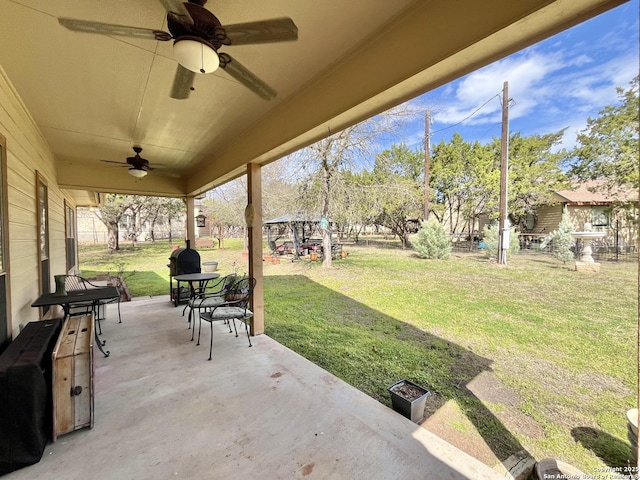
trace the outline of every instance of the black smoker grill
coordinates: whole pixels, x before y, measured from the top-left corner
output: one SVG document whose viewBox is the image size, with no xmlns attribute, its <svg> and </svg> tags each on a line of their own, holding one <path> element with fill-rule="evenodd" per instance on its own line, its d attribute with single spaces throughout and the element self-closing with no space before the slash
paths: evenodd
<svg viewBox="0 0 640 480">
<path fill-rule="evenodd" d="M 186 248 L 180 248 L 173 250 L 169 258 L 170 296 L 175 306 L 188 301 L 190 294 L 189 288 L 183 287 L 173 286 L 173 277 L 178 275 L 194 273 L 201 273 L 201 261 L 199 253 L 190 247 L 190 241 L 186 239 Z"/>
</svg>

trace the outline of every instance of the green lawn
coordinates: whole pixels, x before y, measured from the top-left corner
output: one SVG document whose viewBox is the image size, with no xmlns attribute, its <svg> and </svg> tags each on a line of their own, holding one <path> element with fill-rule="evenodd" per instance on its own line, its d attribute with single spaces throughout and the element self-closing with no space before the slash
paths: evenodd
<svg viewBox="0 0 640 480">
<path fill-rule="evenodd" d="M 500 458 L 524 448 L 538 459 L 555 456 L 591 474 L 596 467 L 625 465 L 630 449 L 626 435 L 625 411 L 637 405 L 637 373 L 638 279 L 636 263 L 603 263 L 599 274 L 576 273 L 548 256 L 511 256 L 508 267 L 499 266 L 473 254 L 457 255 L 447 261 L 426 261 L 399 249 L 348 246 L 349 257 L 335 262 L 331 270 L 322 269 L 320 263 L 305 261 L 265 265 L 265 333 L 385 404 L 390 404 L 386 387 L 404 377 L 429 388 L 437 405 L 453 400 Z M 103 248 L 83 248 L 80 255 L 83 274 L 124 269 L 127 283 L 133 295 L 167 294 L 169 244 L 143 246 L 116 254 L 106 254 Z M 480 401 L 464 386 L 483 371 L 492 371 L 501 382 L 516 393 L 519 400 L 506 406 L 499 402 Z M 201 249 L 202 261 L 218 260 L 220 273 L 245 272 L 240 240 L 228 240 L 225 250 Z M 537 423 L 543 434 L 531 436 L 509 430 L 498 419 L 503 408 L 514 408 Z"/>
</svg>

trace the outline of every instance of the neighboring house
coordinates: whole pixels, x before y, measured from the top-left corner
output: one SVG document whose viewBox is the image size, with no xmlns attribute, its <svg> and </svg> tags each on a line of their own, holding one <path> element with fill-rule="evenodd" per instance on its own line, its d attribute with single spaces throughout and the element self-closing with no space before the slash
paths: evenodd
<svg viewBox="0 0 640 480">
<path fill-rule="evenodd" d="M 538 208 L 527 220 L 527 233 L 540 234 L 548 234 L 558 228 L 565 207 L 576 226 L 576 230 L 583 230 L 586 223 L 591 223 L 592 230 L 607 232 L 604 243 L 608 245 L 614 245 L 617 237 L 617 245 L 622 249 L 634 249 L 637 244 L 638 228 L 637 206 L 638 192 L 630 189 L 618 191 L 610 194 L 603 187 L 603 181 L 590 181 L 574 185 L 572 189 L 555 191 L 553 203 Z M 627 204 L 633 203 L 631 209 L 621 208 L 622 204 Z"/>
</svg>

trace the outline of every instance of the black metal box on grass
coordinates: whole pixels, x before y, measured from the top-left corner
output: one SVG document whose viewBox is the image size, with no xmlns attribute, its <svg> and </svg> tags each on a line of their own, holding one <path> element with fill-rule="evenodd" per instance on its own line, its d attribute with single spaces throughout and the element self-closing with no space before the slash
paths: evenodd
<svg viewBox="0 0 640 480">
<path fill-rule="evenodd" d="M 423 421 L 426 402 L 426 400 L 430 394 L 430 391 L 405 379 L 394 384 L 387 389 L 390 393 L 393 409 L 415 423 Z"/>
</svg>

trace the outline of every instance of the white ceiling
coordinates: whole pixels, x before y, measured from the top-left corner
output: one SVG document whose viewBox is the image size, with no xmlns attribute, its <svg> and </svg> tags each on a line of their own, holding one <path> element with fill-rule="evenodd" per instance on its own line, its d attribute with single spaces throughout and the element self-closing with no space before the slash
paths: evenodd
<svg viewBox="0 0 640 480">
<path fill-rule="evenodd" d="M 222 47 L 227 52 L 278 92 L 276 100 L 264 101 L 220 69 L 209 75 L 197 75 L 190 99 L 176 100 L 169 97 L 177 62 L 172 58 L 172 43 L 74 32 L 60 26 L 56 17 L 67 17 L 167 31 L 166 12 L 159 0 L 0 0 L 0 63 L 55 153 L 59 186 L 74 190 L 180 196 L 197 195 L 242 173 L 247 162 L 268 163 L 325 135 L 433 88 L 615 6 L 625 0 L 347 0 L 232 0 L 212 0 L 205 5 L 225 25 L 285 16 L 291 17 L 299 29 L 297 42 Z M 151 165 L 165 165 L 139 181 L 128 175 L 127 169 L 100 160 L 124 161 L 138 144 Z"/>
</svg>

